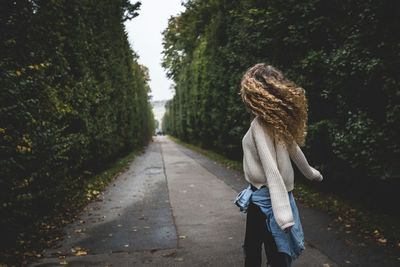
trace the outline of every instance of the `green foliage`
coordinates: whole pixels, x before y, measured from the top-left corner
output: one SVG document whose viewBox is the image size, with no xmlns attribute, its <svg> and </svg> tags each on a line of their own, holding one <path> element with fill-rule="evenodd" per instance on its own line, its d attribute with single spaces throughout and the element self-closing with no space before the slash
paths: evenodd
<svg viewBox="0 0 400 267">
<path fill-rule="evenodd" d="M 1 36 L 1 52 L 0 133 L 0 205 L 1 219 L 2 241 L 10 247 L 26 222 L 38 220 L 60 206 L 68 197 L 86 178 L 82 173 L 96 171 L 116 157 L 142 147 L 151 139 L 154 127 L 154 122 L 148 95 L 149 91 L 147 69 L 137 63 L 137 55 L 130 49 L 123 22 L 136 16 L 140 4 L 131 4 L 126 0 L 79 1 L 69 0 L 49 1 L 2 1 L 0 10 Z"/>
<path fill-rule="evenodd" d="M 400 68 L 399 27 L 396 11 L 400 9 L 397 1 L 326 1 L 316 0 L 294 1 L 270 1 L 246 0 L 237 1 L 215 0 L 194 0 L 185 2 L 186 11 L 170 19 L 168 27 L 164 32 L 164 66 L 175 83 L 176 94 L 170 102 L 163 127 L 167 133 L 187 142 L 210 149 L 234 159 L 242 159 L 241 139 L 247 130 L 252 116 L 245 108 L 239 95 L 240 79 L 247 68 L 259 62 L 265 62 L 281 69 L 285 75 L 306 89 L 309 106 L 309 132 L 305 151 L 310 157 L 310 161 L 322 169 L 334 191 L 345 181 L 361 192 L 369 191 L 367 181 L 385 180 L 393 184 L 400 176 L 399 160 L 400 154 L 399 134 L 400 84 L 398 72 Z"/>
</svg>

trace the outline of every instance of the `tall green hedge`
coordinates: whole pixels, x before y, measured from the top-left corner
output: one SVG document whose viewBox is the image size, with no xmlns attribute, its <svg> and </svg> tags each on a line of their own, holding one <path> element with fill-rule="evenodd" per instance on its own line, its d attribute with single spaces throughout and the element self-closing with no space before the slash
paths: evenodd
<svg viewBox="0 0 400 267">
<path fill-rule="evenodd" d="M 239 95 L 240 79 L 247 68 L 259 62 L 265 62 L 279 68 L 290 78 L 306 90 L 310 108 L 307 144 L 305 150 L 311 162 L 319 167 L 327 178 L 326 183 L 333 190 L 341 190 L 358 196 L 362 191 L 365 197 L 374 198 L 376 191 L 380 191 L 380 198 L 390 197 L 394 183 L 400 184 L 400 143 L 398 138 L 400 131 L 400 83 L 399 79 L 400 61 L 400 25 L 397 12 L 400 8 L 398 1 L 372 0 L 361 1 L 351 0 L 338 1 L 304 0 L 300 1 L 260 0 L 190 0 L 185 3 L 186 12 L 170 19 L 168 27 L 164 32 L 164 54 L 163 65 L 176 84 L 174 98 L 170 101 L 164 122 L 165 129 L 168 133 L 193 144 L 212 149 L 229 157 L 240 160 L 242 156 L 241 139 L 247 130 L 252 116 L 245 108 Z M 382 209 L 393 209 L 393 205 L 384 205 Z"/>
<path fill-rule="evenodd" d="M 61 0 L 43 1 L 19 0 L 15 1 L 1 1 L 0 14 L 1 33 L 0 145 L 0 219 L 1 231 L 15 238 L 20 228 L 45 215 L 62 203 L 88 175 L 116 157 L 148 144 L 153 132 L 154 121 L 149 98 L 148 74 L 146 68 L 138 64 L 136 55 L 130 48 L 123 22 L 134 17 L 140 4 L 130 4 L 128 0 Z M 11 242 L 2 235 L 2 241 Z M 2 245 L 10 247 L 10 242 Z"/>
</svg>

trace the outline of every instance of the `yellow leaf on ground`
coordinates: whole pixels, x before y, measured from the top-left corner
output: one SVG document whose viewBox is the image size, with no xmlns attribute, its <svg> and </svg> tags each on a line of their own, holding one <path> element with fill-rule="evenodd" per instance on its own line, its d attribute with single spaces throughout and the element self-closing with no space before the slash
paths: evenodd
<svg viewBox="0 0 400 267">
<path fill-rule="evenodd" d="M 17 76 L 20 76 L 21 74 L 21 72 L 20 71 L 16 71 Z"/>
<path fill-rule="evenodd" d="M 387 243 L 387 239 L 383 238 L 379 238 L 378 241 L 378 242 L 383 243 Z"/>
<path fill-rule="evenodd" d="M 128 247 L 129 247 L 129 244 L 126 244 L 123 246 Z"/>
<path fill-rule="evenodd" d="M 59 263 L 62 265 L 67 265 L 69 263 L 67 261 L 63 261 Z"/>
<path fill-rule="evenodd" d="M 87 255 L 87 252 L 82 250 L 78 251 L 77 250 L 76 256 Z"/>
<path fill-rule="evenodd" d="M 325 267 L 330 267 L 330 265 L 326 263 L 321 266 Z"/>
<path fill-rule="evenodd" d="M 180 239 L 186 239 L 188 237 L 184 235 L 180 235 L 179 238 Z"/>
</svg>

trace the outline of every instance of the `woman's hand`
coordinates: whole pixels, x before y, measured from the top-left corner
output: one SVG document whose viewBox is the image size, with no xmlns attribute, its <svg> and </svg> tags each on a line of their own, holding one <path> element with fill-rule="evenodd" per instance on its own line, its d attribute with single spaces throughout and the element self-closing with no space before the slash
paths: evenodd
<svg viewBox="0 0 400 267">
<path fill-rule="evenodd" d="M 283 230 L 287 233 L 290 231 L 293 226 L 290 226 L 284 229 L 286 230 Z"/>
</svg>

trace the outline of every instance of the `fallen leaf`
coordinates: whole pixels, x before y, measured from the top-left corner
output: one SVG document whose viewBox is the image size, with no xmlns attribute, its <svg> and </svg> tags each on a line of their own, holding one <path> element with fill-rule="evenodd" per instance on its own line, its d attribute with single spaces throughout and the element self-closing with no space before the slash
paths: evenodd
<svg viewBox="0 0 400 267">
<path fill-rule="evenodd" d="M 24 252 L 24 255 L 27 256 L 33 256 L 33 253 L 31 252 Z"/>
<path fill-rule="evenodd" d="M 150 227 L 148 226 L 144 226 L 144 229 L 150 229 Z"/>
<path fill-rule="evenodd" d="M 87 255 L 87 252 L 83 250 L 79 250 L 81 251 L 77 251 L 76 255 L 75 253 L 76 256 Z"/>
<path fill-rule="evenodd" d="M 129 244 L 125 244 L 124 247 L 129 247 Z"/>
<path fill-rule="evenodd" d="M 119 227 L 120 227 L 124 226 L 121 224 L 116 225 Z"/>
<path fill-rule="evenodd" d="M 112 235 L 112 233 L 110 233 L 107 235 L 111 237 Z"/>
<path fill-rule="evenodd" d="M 180 235 L 179 238 L 180 239 L 186 239 L 188 237 L 184 235 Z"/>
<path fill-rule="evenodd" d="M 348 240 L 345 240 L 345 242 L 347 246 L 351 246 L 352 244 L 352 242 Z"/>
<path fill-rule="evenodd" d="M 351 224 L 345 224 L 346 229 L 347 228 L 350 228 L 351 226 Z"/>
<path fill-rule="evenodd" d="M 176 260 L 175 261 L 179 262 L 183 262 L 185 260 L 183 258 L 179 257 L 174 259 Z"/>
<path fill-rule="evenodd" d="M 326 263 L 321 266 L 325 267 L 330 267 L 330 265 Z"/>
<path fill-rule="evenodd" d="M 378 241 L 379 242 L 385 244 L 383 243 L 387 243 L 387 239 L 383 238 L 379 238 Z"/>
<path fill-rule="evenodd" d="M 80 233 L 82 232 L 82 229 L 76 229 L 75 232 Z"/>
<path fill-rule="evenodd" d="M 352 263 L 348 260 L 346 260 L 345 263 L 349 264 Z"/>
<path fill-rule="evenodd" d="M 176 252 L 174 251 L 175 252 L 165 253 L 160 256 L 167 257 L 175 257 L 176 256 Z"/>
<path fill-rule="evenodd" d="M 59 263 L 62 265 L 67 265 L 69 263 L 67 261 L 63 261 Z"/>
<path fill-rule="evenodd" d="M 328 226 L 327 231 L 331 231 L 332 229 L 333 228 L 329 227 Z"/>
<path fill-rule="evenodd" d="M 232 237 L 228 237 L 229 240 L 232 240 L 234 238 Z"/>
</svg>

